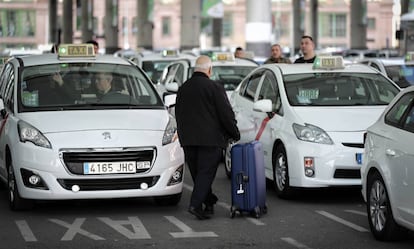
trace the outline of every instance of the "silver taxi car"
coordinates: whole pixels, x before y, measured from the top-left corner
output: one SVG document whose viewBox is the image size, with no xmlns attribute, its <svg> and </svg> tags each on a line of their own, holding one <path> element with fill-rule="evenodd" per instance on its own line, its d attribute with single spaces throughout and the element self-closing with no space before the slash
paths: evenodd
<svg viewBox="0 0 414 249">
<path fill-rule="evenodd" d="M 368 65 L 374 68 L 387 76 L 396 83 L 402 88 L 408 87 L 409 86 L 414 85 L 414 61 L 403 58 L 390 58 L 386 59 L 378 58 L 370 58 L 368 59 L 364 59 L 358 62 L 359 63 Z"/>
<path fill-rule="evenodd" d="M 259 66 L 259 64 L 251 59 L 235 58 L 232 53 L 224 52 L 215 52 L 211 54 L 213 71 L 210 78 L 219 82 L 222 83 L 229 97 L 236 88 L 243 78 L 253 70 Z M 194 69 L 196 58 L 186 59 L 177 61 L 169 64 L 165 69 L 162 76 L 159 88 L 161 91 L 165 91 L 165 86 L 172 83 L 177 83 L 178 87 L 182 85 L 185 81 L 191 77 Z"/>
<path fill-rule="evenodd" d="M 154 83 L 159 83 L 164 69 L 167 65 L 174 61 L 181 59 L 192 59 L 196 57 L 194 55 L 185 53 L 181 53 L 177 50 L 163 50 L 159 52 L 147 53 L 142 53 L 138 55 L 130 57 L 130 60 L 135 63 L 145 71 L 152 81 Z"/>
<path fill-rule="evenodd" d="M 180 201 L 182 190 L 184 155 L 176 134 L 176 123 L 145 73 L 131 62 L 121 58 L 108 55 L 95 55 L 91 44 L 61 44 L 57 54 L 36 55 L 9 59 L 4 66 L 0 78 L 0 180 L 7 183 L 9 200 L 11 209 L 18 210 L 32 207 L 36 200 L 98 199 L 142 197 L 153 197 L 157 203 L 175 205 Z M 102 89 L 104 85 L 111 88 Z"/>
<path fill-rule="evenodd" d="M 401 92 L 394 99 L 376 122 L 367 129 L 363 162 L 361 169 L 362 181 L 362 194 L 366 204 L 367 216 L 371 231 L 374 236 L 377 240 L 386 241 L 402 238 L 406 235 L 408 230 L 414 231 L 414 199 L 412 195 L 414 188 L 414 93 L 414 85 L 406 88 Z"/>
<path fill-rule="evenodd" d="M 317 56 L 313 64 L 267 64 L 253 70 L 240 84 L 230 98 L 236 117 L 241 136 L 240 143 L 244 143 L 257 140 L 263 144 L 266 177 L 273 181 L 276 194 L 282 198 L 290 198 L 298 188 L 310 188 L 356 186 L 361 186 L 360 168 L 362 164 L 363 144 L 363 135 L 366 129 L 378 119 L 384 109 L 401 90 L 397 85 L 379 72 L 365 65 L 355 64 L 345 65 L 342 56 Z M 227 172 L 231 171 L 231 157 L 228 148 L 225 163 Z"/>
</svg>

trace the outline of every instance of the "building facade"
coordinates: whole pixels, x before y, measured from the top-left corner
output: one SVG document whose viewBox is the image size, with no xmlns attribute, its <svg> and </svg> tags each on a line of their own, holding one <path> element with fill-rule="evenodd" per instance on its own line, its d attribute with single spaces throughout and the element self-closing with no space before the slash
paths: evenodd
<svg viewBox="0 0 414 249">
<path fill-rule="evenodd" d="M 11 48 L 33 48 L 49 43 L 48 6 L 49 0 L 0 0 L 0 49 Z M 350 0 L 318 0 L 318 48 L 336 47 L 350 48 Z M 399 24 L 397 6 L 394 5 L 394 0 L 367 0 L 366 17 L 363 22 L 367 27 L 367 47 L 372 49 L 391 48 L 398 46 L 395 36 L 395 32 Z M 181 11 L 180 0 L 150 0 L 153 7 L 150 15 L 153 26 L 153 49 L 172 48 L 180 48 L 181 31 L 180 26 Z M 224 14 L 222 21 L 222 46 L 231 49 L 238 46 L 245 47 L 246 5 L 246 0 L 223 0 Z M 290 48 L 292 41 L 293 13 L 291 0 L 272 0 L 272 34 L 270 43 L 279 43 L 285 48 Z M 118 0 L 118 34 L 119 48 L 138 48 L 137 39 L 138 28 L 136 24 L 137 0 Z M 103 48 L 105 46 L 104 31 L 105 3 L 101 0 L 94 0 L 93 14 L 94 26 L 94 35 Z M 80 5 L 83 0 L 73 0 L 73 37 L 74 42 L 80 42 L 81 33 L 80 18 Z M 210 47 L 212 38 L 211 19 L 202 19 L 201 26 L 200 45 L 204 48 Z M 301 26 L 304 34 L 308 34 L 311 27 L 309 13 L 310 9 L 309 0 L 302 0 L 302 8 Z M 64 25 L 62 18 L 62 0 L 58 0 L 58 27 Z"/>
</svg>

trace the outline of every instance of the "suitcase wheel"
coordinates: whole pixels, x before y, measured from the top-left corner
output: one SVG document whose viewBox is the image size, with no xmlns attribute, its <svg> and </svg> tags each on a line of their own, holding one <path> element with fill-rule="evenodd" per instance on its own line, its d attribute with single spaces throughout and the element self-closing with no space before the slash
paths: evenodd
<svg viewBox="0 0 414 249">
<path fill-rule="evenodd" d="M 230 211 L 230 217 L 233 218 L 235 217 L 237 209 L 237 207 L 233 206 L 231 206 Z"/>
<path fill-rule="evenodd" d="M 260 218 L 261 215 L 261 211 L 260 207 L 257 206 L 255 207 L 253 213 L 254 211 L 254 217 L 256 218 Z"/>
</svg>

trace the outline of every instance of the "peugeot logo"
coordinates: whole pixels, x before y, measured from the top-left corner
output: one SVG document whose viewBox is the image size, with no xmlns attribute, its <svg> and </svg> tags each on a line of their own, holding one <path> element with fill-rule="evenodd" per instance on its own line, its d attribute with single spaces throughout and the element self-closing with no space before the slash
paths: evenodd
<svg viewBox="0 0 414 249">
<path fill-rule="evenodd" d="M 102 135 L 104 136 L 104 140 L 109 139 L 111 139 L 111 133 L 109 132 L 103 132 Z"/>
</svg>

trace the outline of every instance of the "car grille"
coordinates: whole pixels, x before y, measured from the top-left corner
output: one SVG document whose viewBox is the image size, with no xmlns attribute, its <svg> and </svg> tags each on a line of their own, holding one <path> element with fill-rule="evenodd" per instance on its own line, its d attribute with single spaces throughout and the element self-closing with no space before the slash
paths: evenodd
<svg viewBox="0 0 414 249">
<path fill-rule="evenodd" d="M 144 150 L 126 150 L 118 151 L 114 150 L 108 151 L 66 151 L 62 152 L 61 158 L 69 171 L 73 174 L 79 175 L 83 175 L 83 164 L 86 162 L 111 162 L 134 161 L 150 161 L 152 166 L 155 156 L 155 149 L 146 149 Z M 151 169 L 140 169 L 135 173 L 144 173 L 149 171 Z"/>
<path fill-rule="evenodd" d="M 361 179 L 361 174 L 359 169 L 336 169 L 334 174 L 334 178 L 352 179 Z"/>
<path fill-rule="evenodd" d="M 70 191 L 74 185 L 78 185 L 81 191 L 87 191 L 110 190 L 115 190 L 136 189 L 140 189 L 141 183 L 146 183 L 149 188 L 156 184 L 160 177 L 158 176 L 150 176 L 152 177 L 130 178 L 119 178 L 113 179 L 115 178 L 93 179 L 56 179 L 62 187 Z"/>
</svg>

